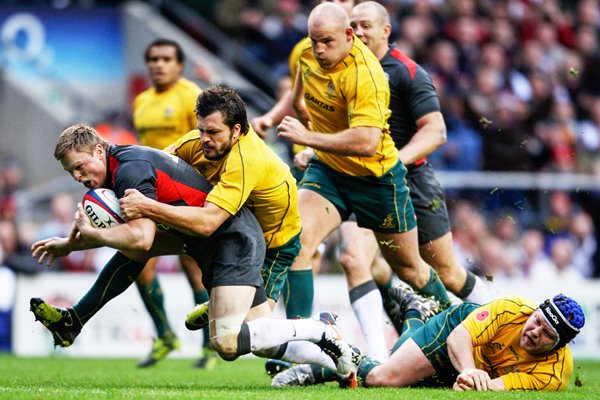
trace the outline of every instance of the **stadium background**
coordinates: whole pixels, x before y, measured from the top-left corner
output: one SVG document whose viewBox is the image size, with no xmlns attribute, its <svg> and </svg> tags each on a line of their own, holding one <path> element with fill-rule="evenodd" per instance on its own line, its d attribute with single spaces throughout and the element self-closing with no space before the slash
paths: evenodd
<svg viewBox="0 0 600 400">
<path fill-rule="evenodd" d="M 600 260 L 596 245 L 600 228 L 600 89 L 598 75 L 600 14 L 598 1 L 472 0 L 384 1 L 391 11 L 399 47 L 427 68 L 435 80 L 448 126 L 448 143 L 430 159 L 447 191 L 457 249 L 465 265 L 485 278 L 493 294 L 517 293 L 538 301 L 560 290 L 583 302 L 589 325 L 574 346 L 575 355 L 600 357 L 600 341 L 598 325 Z M 225 83 L 239 89 L 253 117 L 273 104 L 278 78 L 286 74 L 286 57 L 294 43 L 305 34 L 306 17 L 311 1 L 160 1 L 144 2 L 44 0 L 36 1 L 0 1 L 0 265 L 0 349 L 23 355 L 62 353 L 66 355 L 141 356 L 148 347 L 152 331 L 135 293 L 128 293 L 113 302 L 90 325 L 72 349 L 57 351 L 27 310 L 29 297 L 42 296 L 69 304 L 80 296 L 108 255 L 102 251 L 71 259 L 49 270 L 30 263 L 27 248 L 32 241 L 57 233 L 84 192 L 63 172 L 51 155 L 57 133 L 71 123 L 105 124 L 119 132 L 131 132 L 129 117 L 132 98 L 148 85 L 142 54 L 146 45 L 157 36 L 179 40 L 187 54 L 186 75 L 204 87 L 212 83 Z M 338 270 L 334 236 L 317 280 L 315 310 L 331 309 L 341 314 L 344 329 L 359 344 L 361 340 L 347 300 L 344 278 Z M 185 339 L 181 356 L 193 356 L 197 337 L 176 324 L 190 308 L 187 292 L 181 299 L 174 295 L 184 279 L 171 258 L 160 265 L 170 317 Z M 268 141 L 288 161 L 288 146 L 271 136 Z"/>
</svg>

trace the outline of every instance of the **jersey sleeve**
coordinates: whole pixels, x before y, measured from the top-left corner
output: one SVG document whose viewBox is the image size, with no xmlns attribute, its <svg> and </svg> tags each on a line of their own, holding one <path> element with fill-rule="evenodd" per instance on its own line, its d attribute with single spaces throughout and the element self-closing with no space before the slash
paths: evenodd
<svg viewBox="0 0 600 400">
<path fill-rule="evenodd" d="M 418 66 L 416 70 L 415 77 L 410 83 L 411 87 L 405 92 L 410 94 L 409 104 L 413 120 L 415 121 L 427 114 L 441 110 L 439 99 L 432 81 L 431 78 L 422 67 Z"/>
<path fill-rule="evenodd" d="M 157 200 L 157 195 L 156 190 L 157 174 L 155 169 L 149 161 L 139 160 L 135 160 L 131 161 L 128 161 L 120 165 L 116 171 L 113 183 L 113 189 L 117 197 L 122 198 L 126 189 L 136 189 L 144 195 L 152 199 Z"/>
<path fill-rule="evenodd" d="M 194 157 L 201 149 L 201 141 L 197 140 L 199 136 L 199 132 L 198 129 L 193 129 L 173 143 L 165 148 L 164 151 L 172 154 L 184 160 L 189 163 L 196 157 Z"/>
</svg>

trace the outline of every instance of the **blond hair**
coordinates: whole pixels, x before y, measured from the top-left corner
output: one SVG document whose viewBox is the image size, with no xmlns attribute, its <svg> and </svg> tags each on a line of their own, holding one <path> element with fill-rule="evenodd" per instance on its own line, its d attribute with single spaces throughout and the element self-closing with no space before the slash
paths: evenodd
<svg viewBox="0 0 600 400">
<path fill-rule="evenodd" d="M 100 144 L 107 148 L 108 142 L 104 140 L 94 128 L 83 124 L 75 124 L 65 129 L 59 136 L 57 140 L 54 152 L 54 157 L 60 161 L 71 151 L 83 152 L 92 154 L 94 149 L 97 144 Z"/>
</svg>

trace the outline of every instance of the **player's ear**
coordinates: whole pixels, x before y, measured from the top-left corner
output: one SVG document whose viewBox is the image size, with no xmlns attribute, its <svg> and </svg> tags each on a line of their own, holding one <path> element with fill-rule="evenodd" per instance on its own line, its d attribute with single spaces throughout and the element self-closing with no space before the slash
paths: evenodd
<svg viewBox="0 0 600 400">
<path fill-rule="evenodd" d="M 385 24 L 383 28 L 385 36 L 388 40 L 391 35 L 392 29 L 392 28 L 391 24 Z"/>
<path fill-rule="evenodd" d="M 94 150 L 94 154 L 97 156 L 101 159 L 103 159 L 105 155 L 105 150 L 103 145 L 99 143 L 95 145 Z"/>
<path fill-rule="evenodd" d="M 240 125 L 239 123 L 234 125 L 232 135 L 232 139 L 237 140 L 241 135 L 241 123 Z"/>
<path fill-rule="evenodd" d="M 353 27 L 348 26 L 345 30 L 346 41 L 349 42 L 351 42 L 353 38 L 354 32 L 352 28 Z"/>
</svg>

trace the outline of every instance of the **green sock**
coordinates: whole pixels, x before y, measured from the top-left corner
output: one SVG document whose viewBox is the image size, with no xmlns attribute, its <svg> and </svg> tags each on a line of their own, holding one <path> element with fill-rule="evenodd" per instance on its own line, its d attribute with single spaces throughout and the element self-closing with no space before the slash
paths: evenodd
<svg viewBox="0 0 600 400">
<path fill-rule="evenodd" d="M 441 309 L 442 311 L 451 305 L 451 302 L 448 296 L 448 294 L 436 271 L 430 267 L 430 276 L 428 282 L 421 288 L 416 291 L 422 295 L 427 297 L 432 296 L 440 303 Z"/>
<path fill-rule="evenodd" d="M 412 336 L 417 329 L 424 325 L 419 312 L 415 310 L 410 310 L 410 309 L 405 312 L 405 318 L 402 329 L 402 333 L 397 341 L 394 345 L 391 352 L 394 353 L 406 340 Z"/>
<path fill-rule="evenodd" d="M 285 300 L 286 310 L 286 316 L 289 319 L 304 318 L 310 318 L 312 314 L 313 299 L 314 295 L 313 277 L 312 270 L 296 270 L 298 271 L 289 270 L 286 282 L 286 296 Z"/>
<path fill-rule="evenodd" d="M 209 300 L 209 295 L 206 289 L 202 288 L 202 289 L 194 291 L 194 300 L 196 304 L 201 304 Z M 202 329 L 203 337 L 203 341 L 202 343 L 203 347 L 210 347 L 210 334 L 208 326 L 207 326 Z"/>
<path fill-rule="evenodd" d="M 311 365 L 312 372 L 315 379 L 315 383 L 319 383 L 332 382 L 338 380 L 338 375 L 333 371 L 329 369 L 319 366 L 315 365 Z"/>
<path fill-rule="evenodd" d="M 366 383 L 367 376 L 372 369 L 377 366 L 381 364 L 381 362 L 374 358 L 370 356 L 365 356 L 361 361 L 358 367 L 357 374 L 358 377 L 363 386 L 365 387 L 369 386 Z"/>
<path fill-rule="evenodd" d="M 167 319 L 166 312 L 164 306 L 164 298 L 162 289 L 156 275 L 149 284 L 146 285 L 136 282 L 140 294 L 144 304 L 155 326 L 158 337 L 162 337 L 168 333 L 172 333 L 172 330 Z"/>
<path fill-rule="evenodd" d="M 109 301 L 124 292 L 135 280 L 144 268 L 145 264 L 136 262 L 130 259 L 119 252 L 112 257 L 100 272 L 95 282 L 89 290 L 79 301 L 73 308 L 80 320 L 83 325 Z"/>
<path fill-rule="evenodd" d="M 376 282 L 376 284 L 380 292 L 383 301 L 384 309 L 388 310 L 388 306 L 392 306 L 392 305 L 397 302 L 391 297 L 389 293 L 389 289 L 393 287 L 393 283 L 391 275 L 390 277 L 386 282 L 382 283 Z"/>
</svg>

